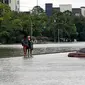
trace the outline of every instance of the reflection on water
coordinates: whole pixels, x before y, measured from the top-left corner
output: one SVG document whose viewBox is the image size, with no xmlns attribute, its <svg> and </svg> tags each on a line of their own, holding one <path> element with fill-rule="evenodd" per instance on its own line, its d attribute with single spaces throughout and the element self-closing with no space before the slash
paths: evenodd
<svg viewBox="0 0 85 85">
<path fill-rule="evenodd" d="M 71 51 L 75 51 L 81 49 L 79 48 L 84 48 L 85 44 L 85 42 L 78 42 L 76 43 L 57 43 L 53 44 L 55 43 L 51 44 L 37 44 L 33 45 L 34 48 L 33 51 L 34 56 L 36 54 L 43 54 L 53 53 L 66 52 L 70 51 L 69 52 Z M 12 57 L 23 56 L 23 52 L 22 45 L 20 44 L 13 44 L 9 45 L 0 45 L 0 55 L 1 59 L 3 57 Z"/>
<path fill-rule="evenodd" d="M 13 57 L 22 56 L 23 54 L 23 50 L 21 49 L 9 48 L 0 48 L 0 58 L 7 57 Z"/>
</svg>

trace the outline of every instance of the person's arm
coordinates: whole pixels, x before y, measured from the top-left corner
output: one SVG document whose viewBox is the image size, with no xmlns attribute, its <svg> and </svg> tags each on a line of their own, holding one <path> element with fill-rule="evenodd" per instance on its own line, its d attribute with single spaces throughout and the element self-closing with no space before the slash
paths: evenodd
<svg viewBox="0 0 85 85">
<path fill-rule="evenodd" d="M 33 43 L 34 42 L 30 41 L 31 47 L 32 50 L 33 48 Z"/>
<path fill-rule="evenodd" d="M 21 41 L 22 46 L 26 45 L 25 44 L 24 40 Z"/>
<path fill-rule="evenodd" d="M 21 43 L 23 47 L 23 40 L 21 40 Z"/>
</svg>

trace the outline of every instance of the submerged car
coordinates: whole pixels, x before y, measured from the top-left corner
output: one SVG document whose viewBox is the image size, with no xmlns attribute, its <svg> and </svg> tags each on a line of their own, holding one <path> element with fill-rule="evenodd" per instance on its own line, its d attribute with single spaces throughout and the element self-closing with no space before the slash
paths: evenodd
<svg viewBox="0 0 85 85">
<path fill-rule="evenodd" d="M 73 52 L 68 54 L 68 57 L 85 57 L 85 48 L 80 49 L 79 51 Z"/>
</svg>

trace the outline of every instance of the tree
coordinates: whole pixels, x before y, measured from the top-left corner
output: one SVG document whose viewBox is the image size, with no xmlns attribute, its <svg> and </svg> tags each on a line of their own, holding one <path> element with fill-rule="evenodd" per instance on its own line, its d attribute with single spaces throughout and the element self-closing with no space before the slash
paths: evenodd
<svg viewBox="0 0 85 85">
<path fill-rule="evenodd" d="M 43 7 L 42 9 L 40 6 L 35 6 L 34 8 L 33 6 L 32 13 L 32 14 L 36 14 L 40 15 L 40 14 L 44 13 Z"/>
<path fill-rule="evenodd" d="M 0 0 L 0 2 L 3 2 L 3 0 Z"/>
<path fill-rule="evenodd" d="M 52 34 L 54 37 L 54 41 L 58 40 L 58 37 L 67 39 L 71 40 L 73 38 L 70 36 L 73 36 L 73 34 L 76 34 L 76 26 L 74 24 L 72 14 L 70 11 L 65 11 L 67 12 L 62 12 L 64 13 L 60 12 L 54 13 L 51 18 L 50 22 L 51 24 L 50 25 L 52 33 Z"/>
<path fill-rule="evenodd" d="M 5 42 L 9 42 L 7 40 L 9 36 L 9 32 L 7 32 L 8 26 L 9 28 L 8 23 L 10 22 L 9 19 L 10 21 L 11 12 L 10 7 L 7 5 L 0 2 L 0 36 L 1 40 L 2 38 L 6 41 Z M 3 42 L 5 41 L 1 41 Z"/>
<path fill-rule="evenodd" d="M 85 40 L 84 36 L 85 37 L 84 35 L 85 31 L 85 17 L 79 16 L 81 17 L 76 17 L 75 15 L 74 19 L 75 27 L 76 25 L 78 35 L 77 40 L 80 41 L 84 41 Z"/>
</svg>

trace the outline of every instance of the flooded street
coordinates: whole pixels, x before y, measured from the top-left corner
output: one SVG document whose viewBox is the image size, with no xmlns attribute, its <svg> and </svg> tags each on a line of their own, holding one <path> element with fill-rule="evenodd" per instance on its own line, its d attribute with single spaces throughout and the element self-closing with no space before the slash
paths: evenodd
<svg viewBox="0 0 85 85">
<path fill-rule="evenodd" d="M 69 53 L 55 53 L 57 54 L 53 54 L 37 55 L 33 55 L 33 58 L 23 58 L 23 56 L 14 57 L 8 58 L 0 58 L 0 85 L 84 85 L 85 83 L 85 59 L 83 58 L 75 58 L 67 57 L 67 54 Z"/>
<path fill-rule="evenodd" d="M 33 47 L 34 47 L 33 50 L 33 55 L 34 55 L 38 54 L 36 55 L 41 54 L 47 54 L 51 53 L 49 54 L 54 53 L 65 52 L 69 52 L 76 51 L 82 48 L 85 48 L 85 42 L 68 42 L 64 43 L 63 42 L 59 43 L 55 43 L 43 44 L 34 44 Z M 3 58 L 8 57 L 12 57 L 23 56 L 23 48 L 21 44 L 13 44 L 7 45 L 8 44 L 4 45 L 0 45 L 0 58 L 3 57 L 1 58 L 5 57 Z"/>
</svg>

